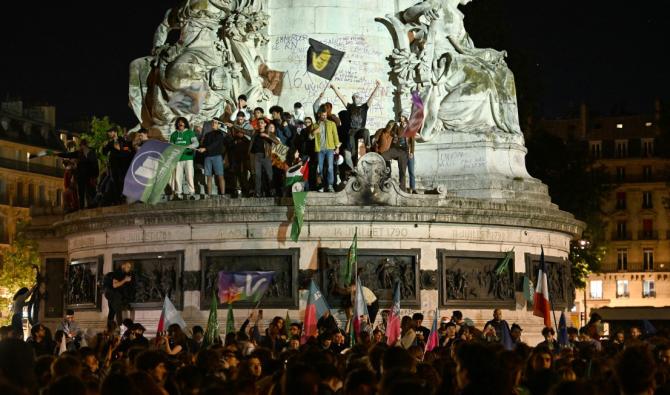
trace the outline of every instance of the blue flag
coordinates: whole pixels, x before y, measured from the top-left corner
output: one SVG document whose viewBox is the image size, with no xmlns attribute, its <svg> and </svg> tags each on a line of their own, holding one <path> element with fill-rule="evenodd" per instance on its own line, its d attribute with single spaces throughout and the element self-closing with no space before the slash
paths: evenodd
<svg viewBox="0 0 670 395">
<path fill-rule="evenodd" d="M 502 327 L 501 342 L 506 351 L 510 351 L 514 349 L 514 343 L 512 339 L 509 327 L 506 321 L 502 321 Z"/>
<path fill-rule="evenodd" d="M 558 343 L 561 348 L 567 347 L 568 343 L 568 339 L 567 326 L 565 314 L 566 313 L 562 312 L 559 320 L 558 331 Z"/>
<path fill-rule="evenodd" d="M 168 182 L 180 158 L 187 147 L 183 147 L 155 140 L 148 140 L 143 144 L 135 155 L 125 177 L 123 192 L 129 203 L 140 201 L 151 204 L 155 204 L 159 201 Z"/>
</svg>

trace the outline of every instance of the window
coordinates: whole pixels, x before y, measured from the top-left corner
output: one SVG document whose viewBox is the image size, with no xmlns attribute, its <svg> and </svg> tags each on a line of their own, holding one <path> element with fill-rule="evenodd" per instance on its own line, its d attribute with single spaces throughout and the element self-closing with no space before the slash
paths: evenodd
<svg viewBox="0 0 670 395">
<path fill-rule="evenodd" d="M 653 208 L 652 197 L 652 192 L 646 191 L 647 192 L 643 192 L 643 198 L 642 207 L 645 208 L 650 209 L 648 208 Z"/>
<path fill-rule="evenodd" d="M 655 287 L 654 280 L 643 280 L 643 287 L 642 296 L 643 298 L 656 297 Z"/>
<path fill-rule="evenodd" d="M 17 188 L 16 193 L 16 204 L 19 205 L 23 205 L 24 201 L 23 203 L 24 198 L 23 183 L 21 182 L 17 182 L 16 187 Z"/>
<path fill-rule="evenodd" d="M 627 269 L 627 249 L 623 248 L 624 249 L 617 249 L 617 270 L 622 271 L 626 271 Z"/>
<path fill-rule="evenodd" d="M 616 195 L 616 209 L 626 209 L 626 192 L 617 192 Z"/>
<path fill-rule="evenodd" d="M 642 235 L 641 239 L 647 239 L 645 240 L 653 239 L 654 234 L 653 227 L 653 220 L 651 219 L 643 219 L 643 226 Z"/>
<path fill-rule="evenodd" d="M 603 284 L 602 280 L 594 280 L 590 282 L 590 298 L 593 299 L 600 299 L 604 298 L 602 293 L 603 289 L 602 284 Z"/>
<path fill-rule="evenodd" d="M 623 158 L 627 157 L 627 150 L 628 140 L 617 140 L 615 141 L 616 151 L 616 157 L 619 158 Z"/>
<path fill-rule="evenodd" d="M 620 298 L 625 297 L 629 297 L 629 293 L 628 280 L 617 280 L 616 298 Z"/>
<path fill-rule="evenodd" d="M 32 206 L 35 202 L 35 189 L 33 184 L 29 184 L 28 187 L 28 205 Z"/>
<path fill-rule="evenodd" d="M 650 181 L 652 177 L 652 167 L 650 166 L 643 166 L 643 180 L 646 181 Z"/>
<path fill-rule="evenodd" d="M 622 182 L 625 181 L 626 176 L 625 167 L 617 167 L 616 170 L 616 179 L 618 182 Z"/>
<path fill-rule="evenodd" d="M 650 271 L 654 269 L 654 253 L 653 249 L 649 249 L 645 248 L 644 250 L 643 248 L 643 266 L 645 271 Z"/>
<path fill-rule="evenodd" d="M 602 141 L 591 141 L 590 143 L 590 147 L 591 157 L 595 159 L 597 159 L 601 158 L 602 145 Z"/>
<path fill-rule="evenodd" d="M 616 239 L 619 240 L 626 240 L 628 239 L 627 234 L 627 222 L 625 221 L 618 221 L 617 224 Z"/>
<path fill-rule="evenodd" d="M 652 138 L 644 138 L 646 139 L 642 139 L 642 155 L 645 157 L 650 157 L 654 155 L 654 139 Z"/>
<path fill-rule="evenodd" d="M 39 206 L 44 207 L 46 206 L 47 199 L 46 194 L 46 188 L 44 185 L 40 185 L 38 190 L 39 200 Z"/>
</svg>

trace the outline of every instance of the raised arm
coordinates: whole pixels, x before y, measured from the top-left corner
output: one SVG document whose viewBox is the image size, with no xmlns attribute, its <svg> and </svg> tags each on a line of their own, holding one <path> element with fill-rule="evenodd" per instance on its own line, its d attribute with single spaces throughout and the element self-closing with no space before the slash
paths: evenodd
<svg viewBox="0 0 670 395">
<path fill-rule="evenodd" d="M 337 89 L 335 85 L 332 84 L 330 85 L 333 90 L 342 103 L 345 108 L 347 108 L 349 104 L 348 102 L 338 89 Z"/>
<path fill-rule="evenodd" d="M 438 19 L 437 10 L 432 1 L 426 0 L 422 2 L 409 8 L 404 11 L 402 17 L 405 22 L 418 22 L 418 19 L 423 15 L 430 19 Z"/>
<path fill-rule="evenodd" d="M 370 95 L 369 100 L 368 98 L 367 103 L 368 107 L 372 105 L 373 100 L 377 93 L 380 85 L 382 83 L 378 80 L 377 79 L 375 87 Z"/>
</svg>

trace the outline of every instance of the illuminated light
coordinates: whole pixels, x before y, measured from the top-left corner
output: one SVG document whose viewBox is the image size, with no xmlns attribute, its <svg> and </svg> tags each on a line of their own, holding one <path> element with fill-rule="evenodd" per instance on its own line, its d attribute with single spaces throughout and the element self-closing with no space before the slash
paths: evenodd
<svg viewBox="0 0 670 395">
<path fill-rule="evenodd" d="M 646 122 L 645 125 L 646 127 L 650 127 L 652 126 L 652 122 Z"/>
<path fill-rule="evenodd" d="M 617 130 L 618 129 L 622 129 L 623 128 L 623 124 L 620 123 L 616 125 Z"/>
</svg>

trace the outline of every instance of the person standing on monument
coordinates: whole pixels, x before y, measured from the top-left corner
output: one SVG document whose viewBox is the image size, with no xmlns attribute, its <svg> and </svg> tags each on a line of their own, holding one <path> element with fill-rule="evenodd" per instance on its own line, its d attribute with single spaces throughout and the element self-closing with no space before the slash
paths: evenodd
<svg viewBox="0 0 670 395">
<path fill-rule="evenodd" d="M 244 113 L 240 111 L 237 115 L 235 122 L 226 124 L 232 136 L 231 146 L 229 148 L 229 163 L 232 170 L 234 178 L 235 197 L 239 197 L 246 196 L 249 191 L 250 160 L 249 155 L 250 140 L 254 131 Z"/>
<path fill-rule="evenodd" d="M 112 180 L 112 189 L 111 204 L 121 204 L 123 201 L 123 189 L 126 172 L 130 166 L 132 159 L 131 145 L 123 136 L 119 136 L 116 127 L 107 130 L 108 141 L 102 150 L 103 155 L 108 156 L 109 164 L 109 168 Z"/>
<path fill-rule="evenodd" d="M 311 127 L 310 138 L 315 140 L 315 152 L 318 153 L 318 172 L 321 177 L 321 186 L 320 191 L 334 192 L 334 154 L 339 151 L 340 143 L 337 132 L 337 127 L 335 122 L 328 120 L 325 106 L 321 106 L 317 114 L 319 122 Z M 324 162 L 327 164 L 324 169 Z"/>
<path fill-rule="evenodd" d="M 502 313 L 501 309 L 494 309 L 493 314 L 493 319 L 486 323 L 485 327 L 489 325 L 492 326 L 495 331 L 495 335 L 497 339 L 502 339 L 503 325 L 508 325 L 506 321 L 502 319 Z"/>
<path fill-rule="evenodd" d="M 250 121 L 252 117 L 252 113 L 250 109 L 247 104 L 247 95 L 240 95 L 237 100 L 238 102 L 237 108 L 233 111 L 230 117 L 230 121 L 236 121 L 237 117 L 240 112 L 244 113 L 245 119 L 248 121 Z"/>
<path fill-rule="evenodd" d="M 263 118 L 258 118 L 254 135 L 252 136 L 249 148 L 249 153 L 254 157 L 255 197 L 262 197 L 264 189 L 271 196 L 275 196 L 275 192 L 272 186 L 273 174 L 271 156 L 272 158 L 272 144 L 276 142 L 269 134 L 267 128 L 271 124 Z M 266 174 L 266 184 L 263 183 L 263 174 Z"/>
<path fill-rule="evenodd" d="M 418 194 L 416 188 L 415 171 L 414 173 L 415 163 L 415 155 L 416 137 L 400 137 L 401 141 L 400 145 L 406 147 L 407 152 L 408 156 L 407 165 L 407 170 L 409 174 L 409 192 L 413 194 Z M 406 131 L 408 124 L 408 118 L 404 115 L 400 117 L 400 131 Z M 400 162 L 399 167 L 400 169 Z"/>
<path fill-rule="evenodd" d="M 111 272 L 106 274 L 103 280 L 104 292 L 106 299 L 107 297 L 109 311 L 108 314 L 108 324 L 116 321 L 117 325 L 122 325 L 122 311 L 134 300 L 135 284 L 132 272 L 132 262 L 126 261 L 119 266 L 121 267 Z"/>
<path fill-rule="evenodd" d="M 174 200 L 180 200 L 179 193 L 182 192 L 184 199 L 188 195 L 191 200 L 196 199 L 193 195 L 195 191 L 194 180 L 194 151 L 199 145 L 198 139 L 194 131 L 189 128 L 189 124 L 187 119 L 183 117 L 179 117 L 175 122 L 176 131 L 173 132 L 170 137 L 170 143 L 180 146 L 188 147 L 182 155 L 172 176 L 171 184 Z M 187 193 L 183 193 L 183 186 L 182 177 L 185 177 Z"/>
<path fill-rule="evenodd" d="M 198 148 L 198 152 L 205 154 L 204 165 L 204 171 L 206 179 L 206 191 L 209 196 L 213 196 L 212 185 L 212 179 L 216 176 L 216 185 L 220 196 L 225 195 L 224 165 L 223 160 L 225 145 L 227 137 L 219 127 L 220 121 L 217 117 L 211 120 L 211 130 L 203 137 L 203 147 Z"/>
<path fill-rule="evenodd" d="M 381 82 L 377 79 L 375 87 L 365 103 L 361 93 L 357 93 L 352 96 L 352 103 L 348 102 L 335 85 L 331 84 L 330 86 L 348 111 L 350 125 L 349 138 L 349 145 L 352 151 L 352 160 L 355 166 L 358 158 L 358 139 L 363 138 L 367 153 L 371 147 L 369 130 L 366 128 L 366 124 L 368 111 L 377 93 Z"/>
</svg>

